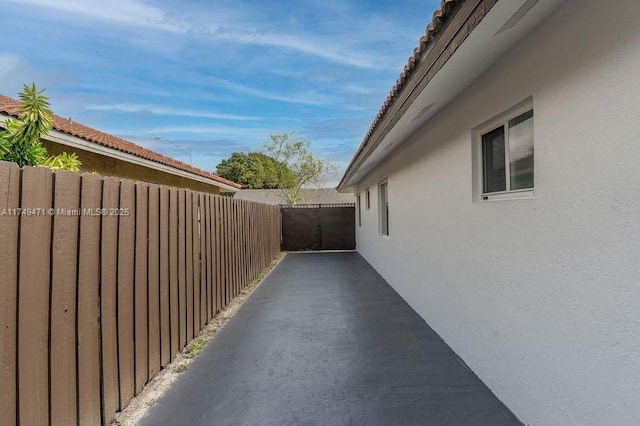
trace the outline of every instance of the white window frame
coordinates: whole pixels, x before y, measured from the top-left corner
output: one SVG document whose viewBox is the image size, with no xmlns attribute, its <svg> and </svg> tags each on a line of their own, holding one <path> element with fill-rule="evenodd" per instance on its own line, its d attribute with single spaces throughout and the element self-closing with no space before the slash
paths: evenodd
<svg viewBox="0 0 640 426">
<path fill-rule="evenodd" d="M 386 210 L 386 206 L 389 202 L 389 188 L 388 181 L 389 180 L 385 179 L 378 184 L 378 199 L 379 221 L 379 235 L 384 238 L 389 238 L 389 218 Z M 386 218 L 387 226 L 386 235 L 384 232 L 383 222 Z M 382 195 L 382 189 L 384 185 L 386 189 L 384 201 Z"/>
<path fill-rule="evenodd" d="M 509 132 L 509 121 L 532 110 L 534 111 L 534 151 L 535 149 L 535 110 L 531 97 L 505 112 L 489 120 L 472 130 L 472 136 L 474 156 L 474 200 L 484 202 L 518 199 L 530 199 L 534 197 L 535 183 L 535 150 L 534 153 L 534 187 L 525 189 L 511 190 L 510 165 Z M 506 190 L 498 192 L 484 193 L 484 178 L 482 140 L 482 136 L 502 126 L 504 126 L 505 132 L 505 166 Z"/>
<path fill-rule="evenodd" d="M 371 203 L 370 188 L 367 188 L 365 194 L 365 206 L 366 210 L 370 210 Z"/>
<path fill-rule="evenodd" d="M 357 215 L 358 227 L 360 228 L 362 225 L 362 212 L 361 205 L 362 207 L 361 197 L 361 193 L 358 193 L 357 195 L 357 199 L 356 203 L 357 203 L 356 209 L 357 211 Z"/>
</svg>

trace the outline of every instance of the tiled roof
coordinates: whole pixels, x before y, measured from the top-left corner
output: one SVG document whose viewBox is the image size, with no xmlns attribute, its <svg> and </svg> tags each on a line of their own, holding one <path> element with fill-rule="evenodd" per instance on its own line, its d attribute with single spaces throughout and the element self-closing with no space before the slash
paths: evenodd
<svg viewBox="0 0 640 426">
<path fill-rule="evenodd" d="M 136 144 L 118 137 L 96 130 L 81 124 L 59 116 L 53 115 L 54 130 L 64 133 L 113 149 L 144 159 L 209 179 L 239 189 L 241 185 L 223 178 L 217 175 L 195 167 L 159 153 L 144 148 Z M 20 102 L 11 98 L 0 95 L 0 111 L 14 117 L 18 117 L 20 106 Z"/>
<path fill-rule="evenodd" d="M 425 34 L 420 38 L 418 46 L 414 50 L 413 54 L 409 57 L 408 61 L 399 77 L 373 121 L 368 131 L 360 145 L 347 169 L 348 170 L 352 167 L 359 155 L 369 143 L 373 134 L 398 95 L 401 91 L 419 62 L 420 57 L 427 49 L 436 36 L 440 28 L 446 23 L 453 8 L 456 4 L 464 2 L 464 0 L 441 0 L 441 8 L 435 11 L 432 18 L 432 22 L 428 24 Z"/>
<path fill-rule="evenodd" d="M 347 193 L 339 193 L 335 188 L 320 188 L 316 189 L 300 189 L 300 200 L 297 204 L 335 204 L 354 203 L 354 198 L 353 194 Z M 278 195 L 278 189 L 247 189 L 238 191 L 234 195 L 234 199 L 239 199 L 277 205 L 285 204 L 284 200 Z"/>
</svg>

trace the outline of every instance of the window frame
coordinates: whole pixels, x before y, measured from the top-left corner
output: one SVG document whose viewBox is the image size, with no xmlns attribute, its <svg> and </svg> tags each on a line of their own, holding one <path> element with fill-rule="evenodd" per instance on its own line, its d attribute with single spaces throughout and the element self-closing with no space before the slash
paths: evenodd
<svg viewBox="0 0 640 426">
<path fill-rule="evenodd" d="M 358 227 L 359 229 L 362 225 L 362 212 L 361 205 L 362 207 L 361 198 L 361 193 L 358 193 L 357 196 L 356 201 L 357 219 L 358 223 Z"/>
<path fill-rule="evenodd" d="M 365 198 L 365 206 L 366 210 L 370 210 L 371 202 L 370 192 L 370 188 L 368 188 L 366 189 Z"/>
<path fill-rule="evenodd" d="M 484 202 L 500 200 L 533 198 L 535 189 L 535 116 L 535 109 L 532 100 L 530 99 L 487 121 L 473 130 L 473 139 L 475 147 L 476 178 L 474 193 L 478 195 L 473 198 L 479 201 Z M 510 156 L 509 133 L 509 121 L 510 121 L 528 112 L 533 110 L 534 128 L 534 184 L 532 188 L 517 189 L 515 190 L 510 189 L 511 185 L 511 171 Z M 483 147 L 482 143 L 483 136 L 501 127 L 504 126 L 505 164 L 505 169 L 506 191 L 484 193 L 484 181 L 485 177 L 484 166 Z"/>
<path fill-rule="evenodd" d="M 389 188 L 388 181 L 389 180 L 385 179 L 378 184 L 378 199 L 379 221 L 379 235 L 384 238 L 389 238 L 390 233 L 389 230 L 389 218 L 387 206 L 389 203 Z M 383 222 L 386 222 L 386 234 L 384 230 Z M 384 193 L 384 199 L 382 195 L 383 191 L 383 187 L 385 188 Z"/>
</svg>

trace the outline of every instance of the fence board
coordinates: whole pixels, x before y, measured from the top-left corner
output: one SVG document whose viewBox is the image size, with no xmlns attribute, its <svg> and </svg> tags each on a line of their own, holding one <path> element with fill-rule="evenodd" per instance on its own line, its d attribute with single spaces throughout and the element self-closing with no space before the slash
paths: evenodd
<svg viewBox="0 0 640 426">
<path fill-rule="evenodd" d="M 21 216 L 20 227 L 18 317 L 18 379 L 19 423 L 29 425 L 49 423 L 49 366 L 48 351 L 49 339 L 50 285 L 51 216 L 45 214 Z M 48 208 L 52 206 L 52 172 L 45 168 L 27 167 L 22 170 L 21 207 L 26 208 Z"/>
<path fill-rule="evenodd" d="M 245 272 L 243 267 L 245 258 L 244 255 L 244 201 L 240 199 L 237 206 L 238 212 L 238 219 L 237 223 L 238 231 L 238 243 L 237 247 L 238 257 L 239 287 L 239 292 L 244 288 L 246 281 Z"/>
<path fill-rule="evenodd" d="M 134 300 L 135 254 L 136 208 L 136 187 L 134 182 L 122 180 L 120 191 L 120 209 L 127 209 L 131 214 L 127 216 L 121 214 L 118 218 L 118 237 L 117 320 L 118 342 L 118 357 L 120 400 L 120 408 L 125 408 L 134 395 L 135 364 L 134 339 Z"/>
<path fill-rule="evenodd" d="M 200 330 L 200 303 L 201 285 L 200 266 L 201 260 L 200 255 L 201 225 L 199 214 L 199 193 L 192 193 L 192 208 L 193 244 L 192 248 L 193 252 L 193 328 L 194 338 Z"/>
<path fill-rule="evenodd" d="M 187 237 L 186 210 L 186 190 L 178 190 L 178 217 L 179 221 L 178 232 L 178 238 L 179 254 L 178 258 L 179 284 L 178 294 L 179 314 L 179 326 L 180 334 L 179 343 L 179 351 L 186 345 L 187 339 L 187 292 L 186 288 L 187 272 L 187 249 L 186 245 Z"/>
<path fill-rule="evenodd" d="M 171 361 L 179 350 L 180 335 L 179 322 L 179 308 L 178 304 L 179 298 L 179 288 L 178 279 L 179 275 L 178 266 L 179 253 L 178 244 L 178 194 L 176 189 L 172 188 L 169 191 L 169 235 L 169 276 L 170 280 L 169 287 L 169 292 L 170 336 L 170 343 L 171 347 L 170 354 Z"/>
<path fill-rule="evenodd" d="M 148 292 L 147 284 L 148 262 L 148 216 L 149 186 L 144 183 L 136 183 L 135 246 L 135 269 L 134 292 L 134 345 L 135 357 L 134 361 L 135 373 L 135 395 L 139 393 L 147 382 L 148 376 Z"/>
<path fill-rule="evenodd" d="M 222 266 L 222 275 L 221 292 L 222 290 L 221 308 L 223 308 L 227 305 L 228 293 L 228 282 L 230 278 L 228 270 L 228 266 L 227 227 L 227 200 L 224 196 L 219 199 L 220 217 L 221 258 Z"/>
<path fill-rule="evenodd" d="M 161 366 L 165 366 L 170 362 L 171 356 L 170 298 L 170 262 L 169 241 L 170 237 L 169 218 L 170 213 L 169 196 L 169 189 L 161 186 L 159 196 L 159 230 L 160 246 L 159 257 L 160 301 L 159 309 L 160 317 L 160 360 Z"/>
<path fill-rule="evenodd" d="M 110 424 L 118 410 L 124 409 L 135 394 L 224 307 L 248 285 L 277 249 L 274 245 L 275 208 L 192 191 L 118 179 L 51 171 L 44 168 L 26 168 L 21 171 L 14 165 L 0 162 L 0 267 L 3 277 L 0 292 L 0 424 Z M 38 208 L 25 216 L 8 216 L 1 211 L 7 208 Z M 46 210 L 51 207 L 58 209 L 54 217 Z"/>
<path fill-rule="evenodd" d="M 247 281 L 247 276 L 246 271 L 244 267 L 246 260 L 246 249 L 245 242 L 246 234 L 245 211 L 245 201 L 242 201 L 239 205 L 240 215 L 239 219 L 240 235 L 239 248 L 240 262 L 239 269 L 241 277 L 241 289 L 245 288 Z"/>
<path fill-rule="evenodd" d="M 234 249 L 236 281 L 235 296 L 239 295 L 242 284 L 242 276 L 240 272 L 241 249 L 240 245 L 241 235 L 240 203 L 240 202 L 232 203 L 234 207 L 234 217 L 233 221 L 234 231 Z"/>
<path fill-rule="evenodd" d="M 255 255 L 254 255 L 257 239 L 256 241 L 256 236 L 255 229 L 256 229 L 254 221 L 250 219 L 249 223 L 250 227 L 250 244 L 249 261 L 249 265 L 251 272 L 251 279 L 253 280 L 257 277 L 256 270 L 257 268 L 255 262 Z M 255 217 L 255 212 L 256 208 L 254 203 L 250 203 L 249 207 L 250 209 L 250 214 L 251 218 Z"/>
<path fill-rule="evenodd" d="M 148 285 L 147 289 L 148 295 L 148 338 L 147 342 L 148 352 L 148 378 L 149 380 L 155 376 L 160 369 L 160 281 L 159 277 L 160 269 L 159 260 L 160 252 L 159 195 L 159 188 L 156 184 L 149 187 L 148 230 Z"/>
<path fill-rule="evenodd" d="M 226 272 L 225 293 L 225 305 L 227 307 L 232 298 L 232 294 L 231 294 L 233 282 L 232 256 L 231 249 L 231 217 L 230 200 L 225 197 L 224 199 L 224 221 L 223 223 L 225 227 L 225 260 L 226 266 L 225 268 Z"/>
<path fill-rule="evenodd" d="M 211 200 L 212 198 L 208 193 L 205 197 L 205 209 L 206 241 L 206 248 L 207 256 L 206 254 L 207 272 L 207 323 L 214 316 L 215 306 L 215 296 L 213 264 L 212 226 L 211 217 Z"/>
<path fill-rule="evenodd" d="M 0 280 L 0 390 L 0 424 L 10 425 L 17 422 L 16 401 L 16 373 L 17 359 L 16 355 L 17 339 L 17 304 L 18 282 L 18 243 L 19 217 L 13 209 L 17 209 L 20 204 L 20 171 L 16 164 L 5 162 L 0 162 L 0 212 L 1 216 L 0 225 L 0 271 L 2 271 L 2 280 Z"/>
<path fill-rule="evenodd" d="M 219 199 L 219 205 L 220 219 L 219 223 L 220 229 L 220 239 L 221 237 L 220 246 L 221 253 L 220 255 L 222 267 L 221 269 L 222 273 L 221 280 L 221 308 L 223 308 L 227 305 L 229 273 L 228 272 L 227 254 L 228 250 L 227 245 L 227 225 L 226 221 L 227 217 L 226 210 L 226 204 L 227 200 L 224 196 Z"/>
<path fill-rule="evenodd" d="M 194 313 L 193 292 L 194 287 L 193 258 L 193 201 L 192 192 L 187 189 L 186 194 L 185 212 L 186 211 L 185 221 L 186 225 L 186 320 L 186 337 L 187 342 L 191 341 L 194 335 L 193 324 Z"/>
<path fill-rule="evenodd" d="M 102 383 L 102 391 L 103 423 L 110 424 L 120 404 L 119 391 L 117 303 L 118 255 L 119 240 L 118 230 L 119 218 L 114 215 L 102 215 L 101 220 L 100 260 L 101 264 L 100 272 L 101 276 L 100 287 L 100 315 L 102 363 L 101 367 Z M 103 185 L 102 208 L 118 208 L 120 204 L 120 181 L 115 178 L 105 178 Z"/>
<path fill-rule="evenodd" d="M 238 235 L 237 214 L 237 204 L 230 200 L 231 218 L 230 223 L 232 235 L 231 241 L 231 245 L 233 276 L 233 283 L 232 298 L 235 298 L 238 294 L 239 283 L 238 268 L 238 246 L 237 239 Z"/>
<path fill-rule="evenodd" d="M 245 266 L 246 284 L 247 286 L 252 281 L 250 263 L 251 239 L 250 209 L 251 203 L 249 202 L 245 202 L 245 239 L 244 247 L 245 253 L 244 252 L 245 258 L 244 262 Z"/>
<path fill-rule="evenodd" d="M 247 220 L 246 229 L 247 247 L 246 260 L 246 267 L 248 278 L 248 284 L 252 282 L 253 280 L 252 259 L 253 233 L 252 223 L 251 219 L 253 203 L 251 202 L 246 202 L 246 209 Z"/>
<path fill-rule="evenodd" d="M 204 193 L 199 193 L 199 212 L 200 246 L 199 250 L 200 254 L 200 304 L 199 328 L 202 329 L 207 322 L 208 313 L 207 303 L 209 292 L 207 286 L 207 259 L 206 242 L 207 238 L 206 225 L 206 214 Z"/>
<path fill-rule="evenodd" d="M 249 254 L 251 249 L 251 242 L 250 237 L 251 235 L 249 215 L 250 215 L 250 203 L 245 201 L 245 223 L 245 233 L 244 256 L 245 256 L 244 265 L 246 280 L 246 285 L 250 284 L 253 279 L 251 275 Z"/>
<path fill-rule="evenodd" d="M 216 284 L 216 312 L 219 312 L 222 308 L 223 295 L 222 278 L 222 257 L 221 253 L 222 247 L 221 241 L 222 241 L 220 220 L 221 222 L 220 201 L 220 197 L 216 196 L 217 197 L 212 197 L 213 201 L 213 216 L 214 214 L 213 223 L 215 228 L 214 232 L 215 254 Z"/>
<path fill-rule="evenodd" d="M 263 207 L 262 209 L 261 207 L 258 217 L 259 225 L 263 230 L 264 228 L 264 218 L 265 210 L 267 210 Z M 264 263 L 264 246 L 263 248 L 262 246 L 258 248 L 258 254 L 261 268 Z"/>
<path fill-rule="evenodd" d="M 241 229 L 240 220 L 240 208 L 239 203 L 232 203 L 234 211 L 233 223 L 234 231 L 234 253 L 236 280 L 234 293 L 234 297 L 238 296 L 240 291 L 241 285 L 240 260 L 240 233 Z"/>
<path fill-rule="evenodd" d="M 81 183 L 81 196 L 80 205 L 82 213 L 80 217 L 79 241 L 77 314 L 78 364 L 78 422 L 83 425 L 99 425 L 101 421 L 100 414 L 100 338 L 99 331 L 100 309 L 99 305 L 100 297 L 100 217 L 97 213 L 97 209 L 101 208 L 102 192 L 102 180 L 97 176 L 83 173 Z"/>
<path fill-rule="evenodd" d="M 80 192 L 80 175 L 72 172 L 57 172 L 54 177 L 54 196 L 53 205 L 57 212 L 53 216 L 53 235 L 51 260 L 50 357 L 50 383 L 55 385 L 55 392 L 50 393 L 50 417 L 52 425 L 64 425 L 74 423 L 77 416 L 76 395 L 76 311 L 77 269 Z"/>
<path fill-rule="evenodd" d="M 255 263 L 254 269 L 258 270 L 260 268 L 259 247 L 260 246 L 256 246 L 253 251 L 255 259 L 254 263 Z M 256 229 L 260 229 L 259 216 L 261 208 L 261 206 L 255 206 L 256 213 L 255 216 L 255 225 Z M 257 236 L 256 239 L 257 241 Z"/>
</svg>

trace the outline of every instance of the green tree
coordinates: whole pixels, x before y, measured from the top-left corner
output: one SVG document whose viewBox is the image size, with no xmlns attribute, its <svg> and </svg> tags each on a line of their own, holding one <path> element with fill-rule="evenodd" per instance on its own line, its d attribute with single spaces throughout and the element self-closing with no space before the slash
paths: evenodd
<svg viewBox="0 0 640 426">
<path fill-rule="evenodd" d="M 224 178 L 241 184 L 244 189 L 275 189 L 279 188 L 279 165 L 273 158 L 260 152 L 251 152 L 245 153 L 239 152 L 235 152 L 227 159 L 223 160 L 217 165 L 216 170 L 217 174 Z"/>
<path fill-rule="evenodd" d="M 0 133 L 0 159 L 17 163 L 20 167 L 27 166 L 50 166 L 67 170 L 78 171 L 81 163 L 75 154 L 64 153 L 54 157 L 47 157 L 47 152 L 41 142 L 41 137 L 47 134 L 53 126 L 53 117 L 49 105 L 47 97 L 33 85 L 24 85 L 23 91 L 19 95 L 21 106 L 19 112 L 19 119 L 9 119 L 4 122 L 4 129 Z"/>
<path fill-rule="evenodd" d="M 5 129 L 0 136 L 4 160 L 15 162 L 21 167 L 28 165 L 33 166 L 39 165 L 46 161 L 46 149 L 41 145 L 40 136 L 46 134 L 51 129 L 53 124 L 52 115 L 47 98 L 33 84 L 29 86 L 25 85 L 19 96 L 21 103 L 19 114 L 19 120 L 13 119 L 6 120 L 4 124 Z"/>
<path fill-rule="evenodd" d="M 280 134 L 271 134 L 264 146 L 264 153 L 276 161 L 278 168 L 278 194 L 288 205 L 293 205 L 300 201 L 300 190 L 304 187 L 320 187 L 324 182 L 326 177 L 335 171 L 335 165 L 324 159 L 313 154 L 310 150 L 310 141 L 294 137 L 291 133 L 282 133 Z"/>
</svg>

